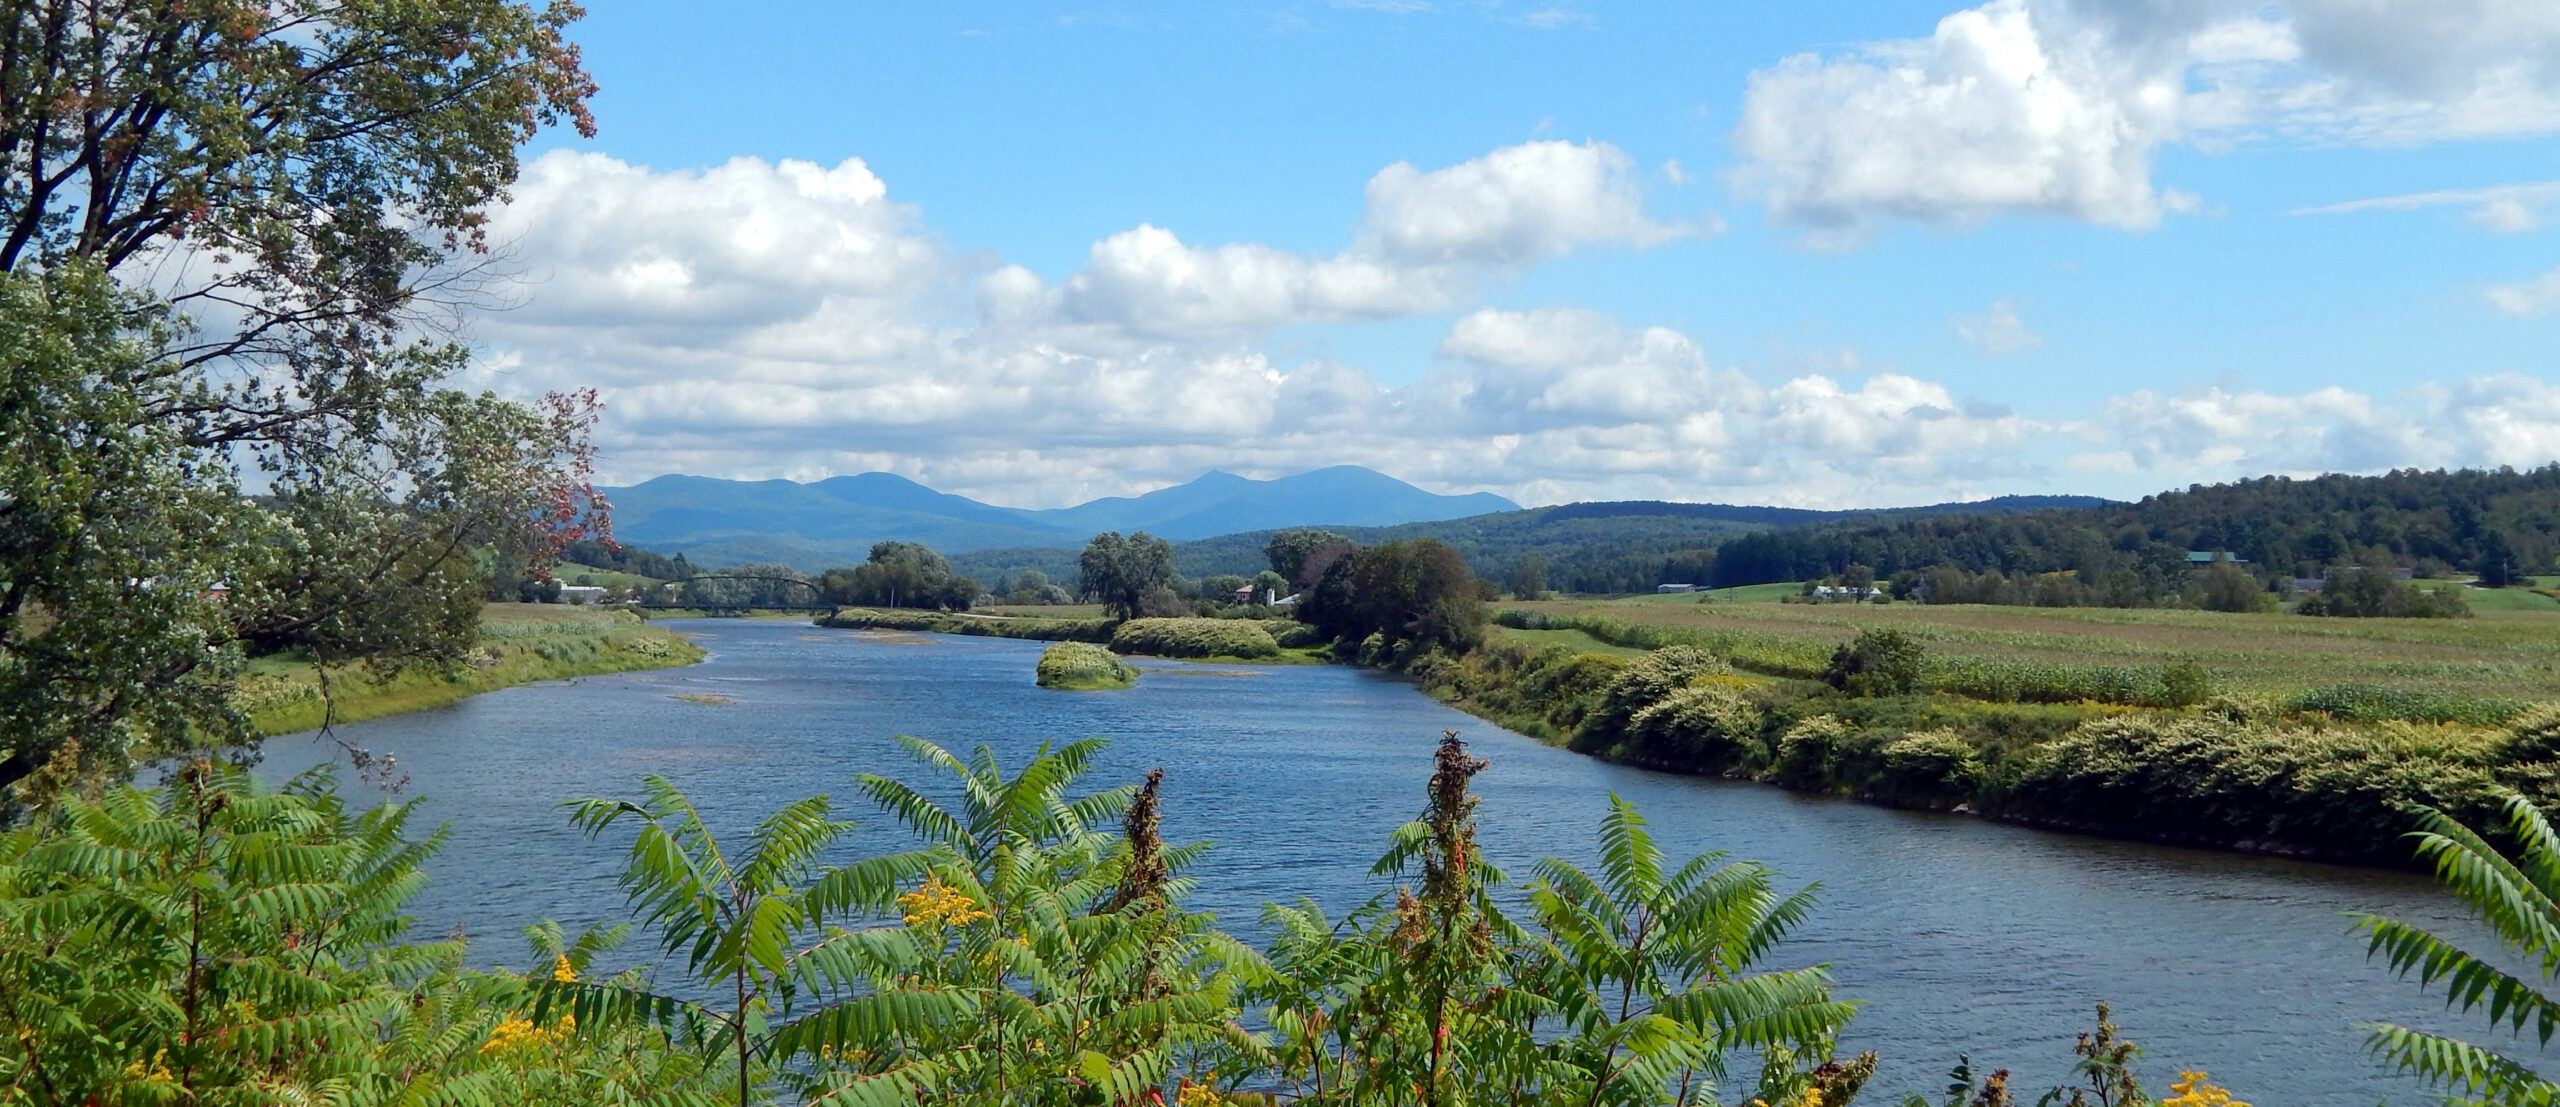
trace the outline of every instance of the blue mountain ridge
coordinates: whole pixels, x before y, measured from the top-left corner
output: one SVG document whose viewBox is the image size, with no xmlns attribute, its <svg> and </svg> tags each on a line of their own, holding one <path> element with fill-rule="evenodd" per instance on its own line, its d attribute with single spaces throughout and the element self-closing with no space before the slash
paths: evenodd
<svg viewBox="0 0 2560 1107">
<path fill-rule="evenodd" d="M 805 569 L 859 562 L 876 540 L 912 540 L 951 554 L 990 548 L 1076 545 L 1102 530 L 1145 531 L 1176 541 L 1294 526 L 1387 526 L 1517 510 L 1517 504 L 1493 494 L 1437 495 L 1363 467 L 1343 465 L 1266 481 L 1214 470 L 1193 481 L 1131 497 L 1110 497 L 1056 510 L 1007 508 L 937 491 L 907 478 L 876 472 L 803 483 L 784 480 L 742 481 L 683 475 L 662 476 L 633 486 L 601 489 L 612 507 L 617 538 L 648 549 L 685 554 L 697 564 L 778 562 Z"/>
</svg>

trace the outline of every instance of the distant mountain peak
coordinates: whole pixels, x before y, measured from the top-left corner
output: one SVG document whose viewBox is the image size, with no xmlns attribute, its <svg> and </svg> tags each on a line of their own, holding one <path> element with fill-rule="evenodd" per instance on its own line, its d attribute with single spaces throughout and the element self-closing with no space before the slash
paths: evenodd
<svg viewBox="0 0 2560 1107">
<path fill-rule="evenodd" d="M 756 560 L 780 560 L 808 570 L 859 561 L 872 542 L 887 539 L 921 542 L 948 553 L 1003 547 L 1079 546 L 1099 531 L 1144 531 L 1177 541 L 1248 531 L 1304 526 L 1381 526 L 1436 521 L 1516 509 L 1518 505 L 1493 494 L 1445 495 L 1427 491 L 1366 467 L 1345 464 L 1271 479 L 1256 479 L 1214 468 L 1187 482 L 1132 496 L 1108 497 L 1065 508 L 1033 510 L 997 506 L 931 488 L 907 477 L 881 472 L 836 476 L 804 484 L 785 480 L 745 481 L 671 475 L 604 491 L 616 508 L 616 531 L 623 540 L 658 551 L 691 553 L 696 562 Z"/>
</svg>

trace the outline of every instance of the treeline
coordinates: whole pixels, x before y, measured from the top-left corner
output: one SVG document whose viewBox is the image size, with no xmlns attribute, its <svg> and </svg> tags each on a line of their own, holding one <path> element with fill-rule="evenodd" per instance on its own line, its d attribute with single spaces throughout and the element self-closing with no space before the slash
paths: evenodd
<svg viewBox="0 0 2560 1107">
<path fill-rule="evenodd" d="M 1971 503 L 1876 511 L 1820 511 L 1759 506 L 1628 501 L 1580 503 L 1389 527 L 1337 527 L 1329 530 L 1366 545 L 1429 539 L 1456 550 L 1478 576 L 1505 581 L 1529 558 L 1540 561 L 1548 588 L 1569 592 L 1602 593 L 1647 591 L 1664 583 L 1709 584 L 1715 548 L 1730 539 L 1761 530 L 1956 513 L 2007 514 L 2105 503 L 2090 497 L 2007 497 Z M 1279 531 L 1255 531 L 1173 544 L 1176 565 L 1183 574 L 1251 576 L 1265 565 L 1264 547 Z M 983 549 L 954 555 L 954 565 L 985 580 L 1037 569 L 1054 579 L 1073 575 L 1076 556 L 1074 549 Z"/>
<path fill-rule="evenodd" d="M 1859 565 L 1884 578 L 1948 567 L 1975 574 L 1997 572 L 2007 581 L 2068 572 L 2049 599 L 2108 606 L 2142 606 L 2183 594 L 2191 587 L 2189 552 L 2225 553 L 2263 589 L 2280 591 L 2294 580 L 2346 568 L 2410 569 L 2420 576 L 2477 575 L 2485 585 L 2502 586 L 2531 573 L 2550 571 L 2560 547 L 2560 465 L 2528 470 L 2395 471 L 2381 476 L 2270 477 L 2165 493 L 2131 504 L 2011 516 L 1981 515 L 1915 519 L 1887 525 L 1766 531 L 1728 540 L 1717 549 L 1709 578 L 1718 587 L 1827 578 Z"/>
</svg>

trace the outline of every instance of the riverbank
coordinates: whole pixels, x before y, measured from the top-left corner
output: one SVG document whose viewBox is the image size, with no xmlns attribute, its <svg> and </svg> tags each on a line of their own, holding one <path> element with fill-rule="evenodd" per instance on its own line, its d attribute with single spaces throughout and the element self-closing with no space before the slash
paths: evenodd
<svg viewBox="0 0 2560 1107">
<path fill-rule="evenodd" d="M 1464 656 L 1427 655 L 1391 663 L 1438 700 L 1527 735 L 1605 761 L 1658 770 L 1748 780 L 1908 809 L 1960 812 L 2023 825 L 2121 838 L 2366 865 L 2408 866 L 2409 809 L 2428 805 L 2470 820 L 2488 817 L 2495 787 L 2516 788 L 2546 803 L 2560 796 L 2560 704 L 2364 687 L 2214 692 L 2219 674 L 2196 666 L 2185 677 L 2167 666 L 2096 682 L 2120 693 L 1987 698 L 1969 680 L 1922 680 L 1910 691 L 1851 694 L 1817 679 L 1821 665 L 1773 666 L 1767 656 L 1672 628 L 1554 617 L 1521 619 L 1509 611 L 1486 646 Z M 1920 647 L 1923 675 L 1981 673 L 1933 640 Z"/>
<path fill-rule="evenodd" d="M 450 671 L 412 670 L 379 681 L 358 666 L 331 671 L 325 698 L 319 671 L 307 661 L 273 657 L 254 663 L 242 689 L 243 704 L 261 735 L 274 736 L 317 728 L 324 720 L 345 723 L 438 708 L 484 692 L 539 681 L 691 665 L 704 657 L 703 651 L 674 632 L 622 611 L 564 605 L 490 604 L 483 608 L 480 643 L 467 663 Z"/>
</svg>

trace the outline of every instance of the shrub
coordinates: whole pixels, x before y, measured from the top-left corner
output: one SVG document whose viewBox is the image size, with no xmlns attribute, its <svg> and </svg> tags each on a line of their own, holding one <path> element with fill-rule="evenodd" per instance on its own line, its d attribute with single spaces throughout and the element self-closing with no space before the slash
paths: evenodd
<svg viewBox="0 0 2560 1107">
<path fill-rule="evenodd" d="M 1041 687 L 1062 690 L 1093 690 L 1127 688 L 1137 681 L 1138 671 L 1101 646 L 1080 642 L 1057 642 L 1044 650 L 1036 666 L 1036 684 Z"/>
<path fill-rule="evenodd" d="M 1949 729 L 1912 732 L 1882 747 L 1883 764 L 1876 783 L 1878 794 L 1900 802 L 1947 806 L 1967 801 L 1986 775 L 1978 751 Z"/>
<path fill-rule="evenodd" d="M 2193 662 L 2177 662 L 2164 667 L 2161 674 L 2163 693 L 2161 706 L 2175 708 L 2184 708 L 2205 702 L 2213 696 L 2212 682 L 2209 672 Z"/>
<path fill-rule="evenodd" d="M 1905 695 L 1921 688 L 1921 669 L 1926 655 L 1918 641 L 1897 630 L 1868 630 L 1836 649 L 1821 679 L 1852 696 Z"/>
<path fill-rule="evenodd" d="M 1627 664 L 1607 685 L 1597 711 L 1590 716 L 1584 732 L 1593 743 L 1605 745 L 1624 737 L 1635 715 L 1702 677 L 1729 674 L 1732 668 L 1715 656 L 1693 646 L 1673 645 L 1655 650 Z"/>
<path fill-rule="evenodd" d="M 1853 730 L 1837 716 L 1823 714 L 1802 720 L 1787 728 L 1777 740 L 1771 759 L 1772 778 L 1788 787 L 1815 788 L 1829 785 L 1837 770 L 1840 748 Z"/>
<path fill-rule="evenodd" d="M 1717 681 L 1683 687 L 1638 712 L 1629 723 L 1630 747 L 1637 760 L 1685 770 L 1713 772 L 1756 763 L 1766 758 L 1759 734 L 1765 712 L 1731 682 Z"/>
<path fill-rule="evenodd" d="M 2240 724 L 2209 714 L 2170 715 L 2119 715 L 2089 723 L 2020 757 L 2016 779 L 1998 801 L 2004 812 L 2035 820 L 2099 828 L 2135 836 L 2301 850 L 2334 857 L 2403 859 L 2407 809 L 2416 803 L 2448 810 L 2474 811 L 2492 780 L 2477 754 L 2448 745 L 2430 749 L 2395 735 L 2364 729 Z"/>
<path fill-rule="evenodd" d="M 1170 657 L 1231 657 L 1255 659 L 1277 657 L 1281 648 L 1259 622 L 1195 617 L 1176 618 L 1144 618 L 1125 621 L 1111 634 L 1110 645 L 1112 651 Z"/>
</svg>

